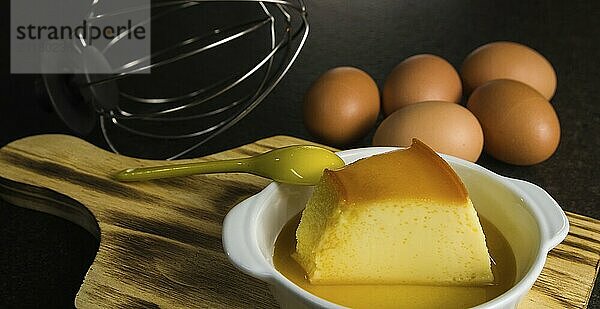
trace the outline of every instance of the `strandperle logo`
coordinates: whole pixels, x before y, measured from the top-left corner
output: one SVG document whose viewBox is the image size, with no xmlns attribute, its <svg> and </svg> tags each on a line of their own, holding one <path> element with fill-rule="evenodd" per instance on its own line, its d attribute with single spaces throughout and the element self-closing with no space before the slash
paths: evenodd
<svg viewBox="0 0 600 309">
<path fill-rule="evenodd" d="M 134 73 L 149 73 L 144 67 L 149 66 L 151 53 L 150 46 L 151 31 L 150 14 L 150 0 L 91 0 L 87 1 L 77 0 L 11 0 L 11 73 L 74 74 L 80 73 L 93 74 L 101 74 L 120 73 L 123 67 L 131 69 L 133 64 L 140 69 Z"/>
<path fill-rule="evenodd" d="M 134 39 L 142 40 L 146 38 L 146 29 L 142 26 L 138 26 L 134 27 L 132 21 L 128 20 L 126 25 L 120 26 L 107 25 L 102 27 L 91 25 L 84 19 L 81 25 L 74 28 L 71 26 L 37 25 L 17 26 L 16 30 L 17 34 L 16 39 L 23 40 L 27 39 L 32 40 L 44 39 L 51 40 L 67 40 L 82 39 L 92 44 L 94 40 L 102 38 L 109 40 L 117 38 Z"/>
</svg>

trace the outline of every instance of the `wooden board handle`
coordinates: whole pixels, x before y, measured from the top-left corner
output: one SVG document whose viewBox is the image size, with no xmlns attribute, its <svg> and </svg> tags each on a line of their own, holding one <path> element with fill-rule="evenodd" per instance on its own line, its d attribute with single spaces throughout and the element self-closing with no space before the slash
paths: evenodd
<svg viewBox="0 0 600 309">
<path fill-rule="evenodd" d="M 134 159 L 109 153 L 74 137 L 61 135 L 45 135 L 26 138 L 9 144 L 0 150 L 0 195 L 11 203 L 56 215 L 78 224 L 100 238 L 100 248 L 76 298 L 77 307 L 159 306 L 176 307 L 204 306 L 213 307 L 242 307 L 252 303 L 268 307 L 275 305 L 266 287 L 259 281 L 240 274 L 227 260 L 221 247 L 221 226 L 224 216 L 233 205 L 263 188 L 269 181 L 255 176 L 242 174 L 227 174 L 196 176 L 139 183 L 120 183 L 112 180 L 110 174 L 127 167 L 166 164 L 171 162 Z M 197 160 L 204 161 L 254 155 L 282 145 L 276 143 L 252 145 Z M 296 140 L 282 138 L 280 142 L 287 145 Z"/>
</svg>

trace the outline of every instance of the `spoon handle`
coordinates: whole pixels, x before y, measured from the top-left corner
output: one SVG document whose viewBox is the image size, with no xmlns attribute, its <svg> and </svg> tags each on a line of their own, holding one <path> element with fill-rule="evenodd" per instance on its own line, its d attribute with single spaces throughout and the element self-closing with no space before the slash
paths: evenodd
<svg viewBox="0 0 600 309">
<path fill-rule="evenodd" d="M 244 159 L 238 159 L 214 161 L 189 163 L 177 164 L 151 167 L 135 168 L 126 169 L 113 175 L 113 178 L 117 180 L 126 182 L 135 181 L 141 181 L 173 177 L 187 176 L 197 174 L 204 174 L 230 172 L 248 172 L 250 169 L 248 159 L 242 158 Z"/>
</svg>

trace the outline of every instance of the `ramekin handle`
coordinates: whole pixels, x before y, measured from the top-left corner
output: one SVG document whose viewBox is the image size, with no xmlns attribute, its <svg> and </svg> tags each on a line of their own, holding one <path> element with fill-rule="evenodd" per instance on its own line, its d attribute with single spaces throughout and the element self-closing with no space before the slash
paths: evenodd
<svg viewBox="0 0 600 309">
<path fill-rule="evenodd" d="M 250 228 L 254 219 L 256 221 L 256 215 L 253 208 L 256 197 L 250 197 L 231 209 L 224 219 L 222 235 L 223 246 L 227 256 L 234 265 L 243 272 L 256 278 L 267 282 L 273 276 L 270 267 L 262 256 L 257 244 L 256 233 L 253 233 L 254 229 Z"/>
<path fill-rule="evenodd" d="M 562 242 L 567 235 L 569 230 L 569 222 L 563 210 L 558 204 L 545 190 L 534 184 L 521 180 L 513 179 L 513 182 L 526 193 L 529 198 L 535 203 L 535 207 L 543 220 L 543 221 L 540 227 L 542 233 L 543 241 L 546 250 L 549 251 Z"/>
</svg>

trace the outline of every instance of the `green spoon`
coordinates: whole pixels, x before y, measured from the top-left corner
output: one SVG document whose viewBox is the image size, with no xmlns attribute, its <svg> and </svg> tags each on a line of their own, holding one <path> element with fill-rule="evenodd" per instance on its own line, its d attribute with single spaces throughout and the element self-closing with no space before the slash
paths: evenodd
<svg viewBox="0 0 600 309">
<path fill-rule="evenodd" d="M 345 165 L 344 161 L 332 152 L 326 149 L 315 146 L 301 145 L 303 146 L 291 146 L 277 149 L 252 157 L 218 161 L 213 161 L 138 168 L 130 168 L 113 175 L 114 179 L 121 181 L 141 181 L 164 178 L 187 176 L 197 174 L 224 173 L 233 172 L 245 172 L 272 179 L 279 182 L 302 185 L 314 185 L 319 181 L 324 169 L 339 169 Z"/>
</svg>

